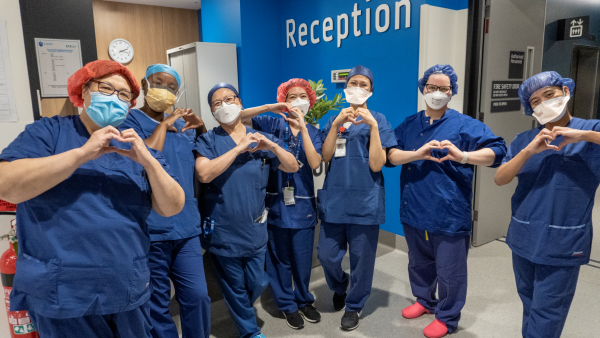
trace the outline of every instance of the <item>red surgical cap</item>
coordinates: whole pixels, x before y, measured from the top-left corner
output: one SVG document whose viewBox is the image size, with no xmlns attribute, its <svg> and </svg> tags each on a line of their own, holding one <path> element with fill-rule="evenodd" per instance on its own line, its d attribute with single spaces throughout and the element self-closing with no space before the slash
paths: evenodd
<svg viewBox="0 0 600 338">
<path fill-rule="evenodd" d="M 102 78 L 116 74 L 122 75 L 127 81 L 131 89 L 131 93 L 133 94 L 133 99 L 131 102 L 131 107 L 136 106 L 136 99 L 140 93 L 140 89 L 132 72 L 127 68 L 118 62 L 106 60 L 99 60 L 88 63 L 68 78 L 67 87 L 69 98 L 75 107 L 83 107 L 82 86 L 92 79 Z"/>
<path fill-rule="evenodd" d="M 308 81 L 299 78 L 295 78 L 281 84 L 278 88 L 277 93 L 277 102 L 286 102 L 286 98 L 288 93 L 292 88 L 297 87 L 304 89 L 308 95 L 309 99 L 310 105 L 309 109 L 312 108 L 316 101 L 316 93 L 311 87 Z"/>
</svg>

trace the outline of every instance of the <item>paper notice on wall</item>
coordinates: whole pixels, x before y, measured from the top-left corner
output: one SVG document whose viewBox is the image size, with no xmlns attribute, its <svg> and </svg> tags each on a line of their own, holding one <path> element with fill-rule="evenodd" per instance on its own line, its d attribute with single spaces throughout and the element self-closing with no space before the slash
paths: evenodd
<svg viewBox="0 0 600 338">
<path fill-rule="evenodd" d="M 8 45 L 6 24 L 5 20 L 0 20 L 0 122 L 17 122 L 17 116 L 13 84 L 12 79 Z"/>
<path fill-rule="evenodd" d="M 69 77 L 83 66 L 79 40 L 71 40 L 51 39 L 35 38 L 35 43 L 38 65 L 38 69 L 40 78 L 41 94 L 42 98 L 47 97 L 68 97 L 67 85 L 67 81 Z"/>
</svg>

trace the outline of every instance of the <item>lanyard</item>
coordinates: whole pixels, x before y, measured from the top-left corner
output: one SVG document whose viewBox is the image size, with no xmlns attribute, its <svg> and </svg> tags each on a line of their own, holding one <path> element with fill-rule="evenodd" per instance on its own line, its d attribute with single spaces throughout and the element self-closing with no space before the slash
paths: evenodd
<svg viewBox="0 0 600 338">
<path fill-rule="evenodd" d="M 209 217 L 205 217 L 202 228 L 204 236 L 205 237 L 213 233 L 215 224 L 215 221 Z M 210 221 L 210 227 L 209 229 L 208 224 Z"/>
<path fill-rule="evenodd" d="M 299 131 L 298 133 L 298 137 L 295 150 L 296 150 L 295 157 L 298 162 L 299 160 L 299 154 L 301 146 L 302 140 L 302 135 Z M 287 151 L 289 151 L 290 136 L 289 123 L 286 123 L 285 136 L 285 146 Z M 293 174 L 287 173 L 288 183 L 287 181 L 288 188 L 289 186 L 289 182 Z"/>
</svg>

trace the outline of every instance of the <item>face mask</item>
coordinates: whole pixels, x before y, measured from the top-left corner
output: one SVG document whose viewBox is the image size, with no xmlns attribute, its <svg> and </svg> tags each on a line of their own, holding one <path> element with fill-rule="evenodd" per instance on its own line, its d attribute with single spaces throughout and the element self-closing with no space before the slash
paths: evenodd
<svg viewBox="0 0 600 338">
<path fill-rule="evenodd" d="M 434 92 L 425 94 L 424 97 L 425 100 L 427 105 L 431 108 L 435 110 L 439 109 L 443 107 L 451 100 L 451 96 L 449 96 L 445 94 L 440 91 L 436 91 Z"/>
<path fill-rule="evenodd" d="M 372 96 L 373 93 L 359 87 L 350 87 L 345 89 L 344 88 L 345 97 L 347 102 L 351 104 L 358 105 L 362 105 L 368 98 Z"/>
<path fill-rule="evenodd" d="M 309 109 L 310 103 L 308 100 L 297 98 L 297 99 L 291 102 L 292 106 L 294 107 L 298 107 L 302 112 L 305 116 L 307 114 Z"/>
<path fill-rule="evenodd" d="M 537 106 L 534 110 L 533 115 L 538 121 L 541 125 L 545 125 L 545 124 L 559 121 L 564 115 L 566 112 L 567 104 L 570 99 L 570 96 L 561 96 L 543 102 Z"/>
<path fill-rule="evenodd" d="M 157 112 L 163 112 L 175 104 L 177 97 L 172 93 L 165 87 L 161 86 L 153 86 L 151 87 L 150 83 L 146 78 L 146 81 L 148 88 L 145 99 L 151 109 Z"/>
<path fill-rule="evenodd" d="M 220 122 L 224 124 L 231 124 L 239 117 L 241 110 L 241 106 L 234 104 L 228 104 L 223 102 L 219 108 L 217 108 L 213 114 L 216 119 Z"/>
<path fill-rule="evenodd" d="M 116 95 L 109 95 L 111 96 L 104 95 L 98 92 L 90 92 L 91 97 L 90 104 L 86 109 L 87 114 L 96 124 L 102 128 L 109 126 L 118 127 L 126 118 L 131 103 L 120 101 Z"/>
</svg>

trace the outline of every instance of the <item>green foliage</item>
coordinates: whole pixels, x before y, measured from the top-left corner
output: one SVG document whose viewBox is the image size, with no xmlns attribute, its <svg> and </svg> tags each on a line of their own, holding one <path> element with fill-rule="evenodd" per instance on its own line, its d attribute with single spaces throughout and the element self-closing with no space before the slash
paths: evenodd
<svg viewBox="0 0 600 338">
<path fill-rule="evenodd" d="M 332 100 L 328 100 L 327 96 L 324 93 L 326 89 L 323 87 L 322 80 L 315 82 L 309 79 L 310 84 L 312 89 L 316 92 L 317 99 L 314 105 L 305 116 L 307 123 L 315 124 L 326 114 L 331 110 L 339 110 L 342 106 L 341 104 L 346 102 L 341 93 L 336 94 Z"/>
</svg>

